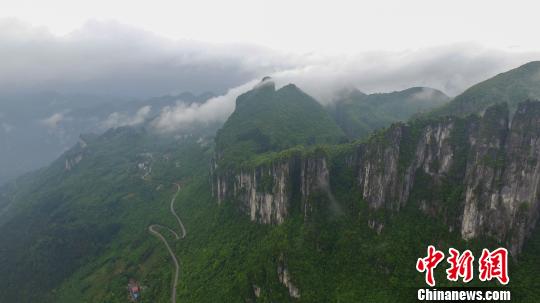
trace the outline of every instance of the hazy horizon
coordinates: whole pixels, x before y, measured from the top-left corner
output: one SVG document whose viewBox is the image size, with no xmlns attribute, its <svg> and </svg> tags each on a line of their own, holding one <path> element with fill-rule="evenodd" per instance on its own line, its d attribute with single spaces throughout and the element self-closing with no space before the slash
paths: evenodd
<svg viewBox="0 0 540 303">
<path fill-rule="evenodd" d="M 355 88 L 365 93 L 393 92 L 413 87 L 427 87 L 440 90 L 452 98 L 472 85 L 533 60 L 540 60 L 540 51 L 534 38 L 533 9 L 490 2 L 490 15 L 485 14 L 482 5 L 459 2 L 438 5 L 419 0 L 404 4 L 389 0 L 358 3 L 339 1 L 335 3 L 287 2 L 239 1 L 225 4 L 206 1 L 183 3 L 164 1 L 143 4 L 124 1 L 97 1 L 75 4 L 69 1 L 55 0 L 46 4 L 36 1 L 5 1 L 0 13 L 0 134 L 4 138 L 3 150 L 18 157 L 20 148 L 34 144 L 35 136 L 47 138 L 40 146 L 50 143 L 49 160 L 72 144 L 80 131 L 101 131 L 112 127 L 136 125 L 155 117 L 152 126 L 165 132 L 187 129 L 194 123 L 223 123 L 233 111 L 237 96 L 253 87 L 265 76 L 271 76 L 278 87 L 293 83 L 324 105 L 330 104 L 341 90 Z M 175 95 L 183 92 L 200 93 L 211 92 L 215 95 L 204 102 L 188 103 L 169 101 L 163 107 L 153 106 L 147 100 L 159 96 Z M 130 100 L 139 100 L 128 108 L 118 105 Z M 93 115 L 81 113 L 80 106 L 92 109 Z M 27 137 L 32 138 L 29 142 L 13 144 Z M 30 137 L 21 133 L 28 125 Z M 13 114 L 13 108 L 21 109 L 18 114 Z M 58 96 L 42 92 L 56 92 Z"/>
</svg>

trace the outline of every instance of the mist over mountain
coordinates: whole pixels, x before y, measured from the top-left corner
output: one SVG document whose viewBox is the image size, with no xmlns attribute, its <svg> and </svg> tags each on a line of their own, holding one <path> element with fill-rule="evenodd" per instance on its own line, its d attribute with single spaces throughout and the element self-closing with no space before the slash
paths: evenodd
<svg viewBox="0 0 540 303">
<path fill-rule="evenodd" d="M 395 0 L 351 1 L 231 1 L 33 0 L 7 0 L 0 10 L 0 303 L 107 303 L 224 302 L 228 303 L 417 302 L 416 290 L 426 290 L 430 255 L 430 245 L 445 253 L 442 264 L 452 263 L 453 249 L 474 255 L 471 281 L 457 269 L 457 282 L 444 265 L 432 269 L 438 291 L 473 290 L 478 294 L 511 294 L 512 302 L 540 302 L 540 60 L 540 41 L 536 37 L 538 6 L 533 0 L 514 2 Z M 508 260 L 507 271 L 494 265 Z M 502 254 L 485 257 L 486 250 Z M 484 280 L 484 272 L 495 276 Z"/>
<path fill-rule="evenodd" d="M 157 127 L 169 131 L 184 127 L 192 121 L 203 122 L 223 122 L 232 113 L 236 97 L 249 89 L 264 76 L 272 76 L 278 88 L 291 83 L 295 83 L 322 104 L 328 104 L 335 100 L 335 94 L 345 87 L 354 87 L 365 93 L 384 93 L 416 87 L 429 87 L 439 90 L 452 97 L 462 92 L 468 87 L 493 75 L 539 57 L 537 52 L 515 52 L 493 49 L 473 43 L 463 43 L 400 51 L 368 51 L 344 54 L 286 52 L 249 44 L 211 43 L 188 40 L 172 40 L 144 30 L 113 21 L 90 21 L 77 30 L 65 35 L 55 35 L 45 28 L 34 26 L 14 18 L 2 18 L 0 22 L 0 55 L 3 59 L 0 63 L 0 104 L 47 91 L 68 94 L 107 96 L 112 100 L 141 99 L 164 95 L 173 95 L 186 91 L 197 94 L 212 91 L 218 96 L 205 104 L 171 106 L 163 113 L 161 122 L 156 122 Z M 11 124 L 3 119 L 0 130 L 7 134 L 12 128 Z M 87 106 L 100 101 L 94 101 L 87 99 Z M 67 105 L 62 111 L 71 110 Z"/>
<path fill-rule="evenodd" d="M 249 91 L 239 96 L 236 101 L 235 111 L 227 120 L 217 134 L 216 143 L 216 148 L 220 150 L 218 160 L 220 166 L 226 166 L 240 159 L 246 160 L 257 154 L 272 151 L 278 151 L 299 145 L 331 144 L 346 140 L 344 134 L 336 123 L 320 104 L 292 83 L 276 90 L 274 81 L 270 77 L 266 77 Z"/>
<path fill-rule="evenodd" d="M 442 115 L 447 114 L 460 115 L 464 115 L 472 113 L 480 113 L 490 106 L 499 103 L 507 103 L 512 111 L 515 111 L 520 100 L 536 100 L 540 99 L 540 61 L 533 61 L 503 73 L 497 75 L 483 82 L 473 86 L 454 98 L 452 101 L 445 106 L 434 110 L 430 115 Z"/>
<path fill-rule="evenodd" d="M 240 302 L 280 301 L 295 302 L 331 301 L 339 297 L 348 302 L 393 302 L 396 295 L 407 297 L 411 288 L 425 286 L 423 278 L 412 266 L 428 244 L 470 249 L 477 255 L 484 248 L 506 246 L 510 252 L 513 294 L 524 302 L 536 302 L 539 264 L 538 199 L 540 123 L 540 101 L 518 101 L 515 116 L 510 120 L 511 104 L 490 103 L 484 113 L 471 112 L 465 115 L 422 116 L 432 106 L 442 111 L 455 102 L 436 89 L 415 87 L 390 93 L 367 94 L 350 87 L 335 94 L 338 99 L 324 106 L 294 83 L 278 87 L 269 76 L 238 92 L 232 113 L 224 123 L 199 120 L 183 120 L 185 128 L 163 131 L 163 114 L 181 108 L 209 112 L 207 95 L 180 94 L 185 101 L 177 104 L 179 96 L 167 96 L 141 101 L 109 104 L 110 108 L 97 107 L 106 113 L 101 121 L 121 123 L 99 135 L 86 135 L 48 166 L 0 186 L 0 243 L 11 243 L 0 250 L 0 265 L 7 273 L 0 276 L 0 285 L 21 285 L 17 287 L 0 287 L 0 299 L 21 302 L 125 301 L 127 281 L 135 277 L 144 287 L 141 294 L 147 299 L 170 300 L 171 263 L 162 244 L 149 233 L 148 227 L 159 224 L 173 232 L 163 237 L 176 257 L 183 261 L 177 297 L 188 302 L 215 301 Z M 507 73 L 504 83 L 512 83 L 512 87 L 535 87 L 528 76 L 530 64 Z M 476 85 L 491 92 L 495 101 L 514 96 L 491 79 Z M 174 234 L 172 210 L 177 209 L 189 233 L 183 239 Z M 72 115 L 68 111 L 39 120 L 42 125 L 61 126 Z M 468 286 L 501 287 L 495 282 L 473 281 Z M 455 286 L 454 282 L 438 279 L 441 287 Z M 208 100 L 224 100 L 219 95 Z M 162 109 L 149 109 L 159 103 Z"/>
<path fill-rule="evenodd" d="M 212 97 L 212 93 L 205 93 L 198 95 L 186 92 L 178 95 L 170 95 L 145 99 L 137 99 L 85 94 L 65 94 L 51 92 L 47 93 L 32 93 L 0 96 L 0 167 L 0 184 L 22 174 L 46 165 L 75 144 L 81 134 L 92 133 L 100 134 L 111 128 L 140 125 L 160 114 L 162 109 L 180 104 L 187 106 L 201 103 Z"/>
<path fill-rule="evenodd" d="M 0 41 L 3 46 L 0 53 L 3 59 L 0 64 L 0 68 L 4 71 L 0 77 L 0 92 L 21 93 L 47 91 L 57 91 L 63 93 L 86 93 L 143 98 L 186 91 L 197 93 L 208 91 L 222 92 L 229 88 L 240 84 L 256 76 L 260 71 L 267 72 L 275 66 L 279 66 L 279 62 L 267 63 L 263 60 L 245 59 L 248 52 L 256 56 L 264 56 L 268 51 L 254 46 L 234 45 L 216 45 L 188 40 L 180 41 L 171 41 L 152 33 L 114 22 L 90 21 L 78 30 L 64 36 L 56 36 L 41 28 L 36 28 L 15 19 L 0 19 Z"/>
<path fill-rule="evenodd" d="M 434 89 L 423 87 L 415 87 L 404 90 L 388 93 L 380 93 L 367 95 L 357 90 L 347 90 L 338 95 L 333 105 L 329 106 L 329 110 L 332 114 L 337 122 L 350 138 L 359 139 L 364 138 L 377 129 L 389 126 L 389 125 L 398 121 L 406 121 L 412 116 L 441 106 L 449 101 L 449 97 L 440 91 Z"/>
<path fill-rule="evenodd" d="M 387 92 L 417 86 L 426 86 L 441 90 L 451 96 L 461 93 L 464 89 L 494 74 L 539 57 L 537 52 L 514 52 L 492 49 L 473 43 L 452 44 L 397 52 L 376 50 L 342 55 L 286 52 L 244 43 L 210 43 L 191 40 L 172 40 L 144 30 L 113 21 L 89 21 L 77 30 L 61 36 L 53 34 L 43 27 L 37 27 L 13 18 L 2 18 L 0 22 L 1 61 L 0 92 L 22 93 L 48 91 L 57 91 L 61 93 L 80 93 L 144 98 L 187 91 L 198 93 L 209 91 L 220 93 L 266 75 L 271 75 L 280 86 L 290 83 L 295 83 L 324 103 L 335 91 L 345 85 L 354 85 L 366 93 Z"/>
</svg>

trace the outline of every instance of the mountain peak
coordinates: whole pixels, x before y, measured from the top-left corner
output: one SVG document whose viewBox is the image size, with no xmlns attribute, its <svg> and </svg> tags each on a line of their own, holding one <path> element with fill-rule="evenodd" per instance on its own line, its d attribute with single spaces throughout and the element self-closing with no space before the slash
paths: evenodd
<svg viewBox="0 0 540 303">
<path fill-rule="evenodd" d="M 290 83 L 280 88 L 277 92 L 279 94 L 296 94 L 307 95 L 307 94 L 294 84 Z"/>
<path fill-rule="evenodd" d="M 345 86 L 337 90 L 334 95 L 334 102 L 338 102 L 342 101 L 346 99 L 355 99 L 360 98 L 364 96 L 366 96 L 366 94 L 361 91 L 356 87 L 351 85 L 347 86 Z"/>
<path fill-rule="evenodd" d="M 253 89 L 237 98 L 237 107 L 219 131 L 216 137 L 216 148 L 220 164 L 236 164 L 246 160 L 255 155 L 271 151 L 278 151 L 298 145 L 328 144 L 339 142 L 344 138 L 344 134 L 328 113 L 317 101 L 293 84 L 287 85 L 276 91 L 273 81 L 266 79 L 260 83 Z"/>
<path fill-rule="evenodd" d="M 271 77 L 270 76 L 266 76 L 262 78 L 261 82 L 258 83 L 254 88 L 254 89 L 269 88 L 274 91 L 275 89 L 275 83 Z"/>
<path fill-rule="evenodd" d="M 456 97 L 449 103 L 445 106 L 432 112 L 431 115 L 453 115 L 462 116 L 473 113 L 480 113 L 491 105 L 498 103 L 508 103 L 512 112 L 516 109 L 518 104 L 528 99 L 540 99 L 540 61 L 533 61 L 513 69 L 495 76 L 471 87 Z"/>
<path fill-rule="evenodd" d="M 375 93 L 367 95 L 357 90 L 350 90 L 343 93 L 341 98 L 336 99 L 330 108 L 337 122 L 345 132 L 349 138 L 356 139 L 366 138 L 370 133 L 376 129 L 388 126 L 397 121 L 406 121 L 412 116 L 420 112 L 432 109 L 447 102 L 449 99 L 445 94 L 435 89 L 423 87 L 413 87 L 405 90 L 385 93 Z"/>
<path fill-rule="evenodd" d="M 526 63 L 519 67 L 520 68 L 536 68 L 540 69 L 540 61 L 532 61 L 527 63 Z"/>
<path fill-rule="evenodd" d="M 290 83 L 286 85 L 279 89 L 282 90 L 300 90 L 295 84 L 291 83 Z"/>
</svg>

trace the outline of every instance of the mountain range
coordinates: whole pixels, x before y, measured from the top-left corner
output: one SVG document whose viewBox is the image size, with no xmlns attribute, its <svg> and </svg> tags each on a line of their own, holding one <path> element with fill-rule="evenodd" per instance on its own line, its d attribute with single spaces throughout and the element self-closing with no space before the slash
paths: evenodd
<svg viewBox="0 0 540 303">
<path fill-rule="evenodd" d="M 176 298 L 183 302 L 397 302 L 414 301 L 416 293 L 410 290 L 425 286 L 424 278 L 413 266 L 429 244 L 446 251 L 450 246 L 479 255 L 483 248 L 507 247 L 511 253 L 510 272 L 513 301 L 534 302 L 540 299 L 540 235 L 538 231 L 540 163 L 540 102 L 536 101 L 540 84 L 540 63 L 532 62 L 478 84 L 452 99 L 435 89 L 417 87 L 398 92 L 367 95 L 355 89 L 344 90 L 330 106 L 323 106 L 292 83 L 278 89 L 269 77 L 237 98 L 235 111 L 216 133 L 213 126 L 180 136 L 155 132 L 150 119 L 136 125 L 115 127 L 100 134 L 79 136 L 78 142 L 48 166 L 6 183 L 0 190 L 0 243 L 10 243 L 0 247 L 0 302 L 126 302 L 126 283 L 134 277 L 142 284 L 144 301 L 169 302 L 172 270 L 170 257 L 163 244 L 148 232 L 149 225 L 158 224 L 173 228 L 176 222 L 170 211 L 171 198 L 181 186 L 173 203 L 188 232 L 185 238 L 177 242 L 172 233 L 165 236 L 182 265 Z M 436 268 L 437 287 L 464 286 L 462 282 L 446 282 L 444 268 Z M 494 282 L 471 281 L 467 286 L 501 286 Z"/>
<path fill-rule="evenodd" d="M 89 133 L 96 133 L 101 134 L 109 128 L 123 126 L 139 124 L 159 114 L 160 110 L 168 106 L 174 106 L 179 102 L 187 105 L 203 102 L 214 96 L 211 92 L 197 95 L 188 92 L 146 99 L 134 100 L 130 98 L 83 94 L 64 94 L 53 92 L 43 92 L 44 93 L 0 95 L 0 165 L 2 169 L 0 173 L 0 184 L 20 175 L 47 165 L 76 143 L 80 134 Z"/>
</svg>

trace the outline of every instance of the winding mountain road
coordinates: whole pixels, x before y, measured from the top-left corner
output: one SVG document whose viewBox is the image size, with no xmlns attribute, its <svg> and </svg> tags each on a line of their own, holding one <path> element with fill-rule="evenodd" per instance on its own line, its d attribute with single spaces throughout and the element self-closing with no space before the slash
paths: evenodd
<svg viewBox="0 0 540 303">
<path fill-rule="evenodd" d="M 160 232 L 155 229 L 162 228 L 167 230 L 171 232 L 175 236 L 176 240 L 182 239 L 186 237 L 187 232 L 181 220 L 175 211 L 174 206 L 175 200 L 181 189 L 181 184 L 175 183 L 177 190 L 171 199 L 170 206 L 170 210 L 174 217 L 175 217 L 182 232 L 182 237 L 176 232 L 168 227 L 156 224 L 150 225 L 148 228 L 149 232 L 159 238 L 165 245 L 170 255 L 175 267 L 175 272 L 172 286 L 171 295 L 171 302 L 176 303 L 176 298 L 177 286 L 179 278 L 179 274 L 180 268 L 178 260 L 171 247 L 166 239 Z"/>
</svg>

